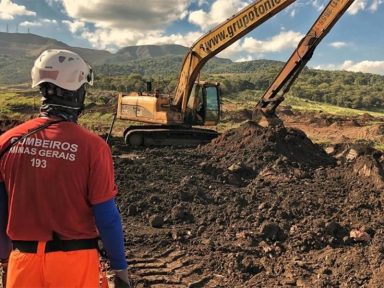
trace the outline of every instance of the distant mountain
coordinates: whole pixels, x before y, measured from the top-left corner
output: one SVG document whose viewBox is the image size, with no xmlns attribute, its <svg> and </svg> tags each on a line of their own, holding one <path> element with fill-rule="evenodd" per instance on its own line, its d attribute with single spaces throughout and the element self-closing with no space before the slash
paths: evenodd
<svg viewBox="0 0 384 288">
<path fill-rule="evenodd" d="M 0 55 L 7 55 L 10 57 L 14 56 L 31 57 L 37 57 L 44 49 L 53 48 L 67 49 L 70 47 L 62 42 L 52 39 L 46 38 L 39 36 L 31 34 L 17 33 L 6 33 L 0 32 Z"/>
<path fill-rule="evenodd" d="M 0 55 L 4 56 L 13 57 L 22 57 L 31 58 L 35 59 L 41 52 L 47 49 L 69 49 L 77 53 L 83 57 L 89 62 L 97 62 L 100 60 L 104 61 L 104 60 L 112 55 L 110 52 L 102 50 L 90 49 L 76 47 L 72 47 L 62 42 L 58 41 L 54 39 L 42 37 L 37 35 L 26 33 L 8 33 L 0 32 Z"/>
<path fill-rule="evenodd" d="M 154 57 L 171 56 L 169 55 L 175 56 L 179 55 L 180 56 L 185 56 L 189 49 L 183 46 L 170 44 L 168 45 L 154 45 L 134 46 L 126 47 L 121 49 L 117 51 L 116 55 L 123 55 L 128 58 L 135 59 Z"/>
<path fill-rule="evenodd" d="M 156 76 L 164 74 L 174 75 L 178 73 L 184 57 L 190 48 L 178 45 L 154 45 L 132 46 L 122 48 L 115 53 L 111 53 L 104 50 L 91 49 L 76 47 L 72 47 L 62 42 L 52 39 L 28 33 L 8 33 L 0 32 L 0 84 L 14 84 L 30 81 L 30 70 L 36 57 L 43 51 L 47 49 L 69 49 L 77 53 L 93 66 L 97 74 L 116 75 L 124 75 L 132 73 L 136 73 L 148 76 Z M 235 63 L 228 59 L 215 57 L 209 61 L 204 69 L 213 73 L 225 73 L 231 71 L 237 72 L 243 70 L 241 65 L 249 65 L 251 64 Z M 251 65 L 253 68 L 265 65 L 268 60 L 263 60 L 262 62 L 256 61 Z"/>
<path fill-rule="evenodd" d="M 8 33 L 0 32 L 0 84 L 14 84 L 29 81 L 30 77 L 30 70 L 36 57 L 43 51 L 47 49 L 69 49 L 79 54 L 90 63 L 102 64 L 106 59 L 112 55 L 110 52 L 101 50 L 72 47 L 62 42 L 53 39 L 47 38 L 32 34 L 26 33 Z"/>
<path fill-rule="evenodd" d="M 14 84 L 29 81 L 30 77 L 30 70 L 36 57 L 43 51 L 47 49 L 69 49 L 77 53 L 93 66 L 98 74 L 119 75 L 129 73 L 149 74 L 170 73 L 178 73 L 183 59 L 189 48 L 178 45 L 149 45 L 125 47 L 114 53 L 103 50 L 91 49 L 76 47 L 72 47 L 62 42 L 56 40 L 28 33 L 8 33 L 0 32 L 0 84 Z M 230 59 L 215 58 L 210 61 L 214 65 L 227 65 L 232 63 Z"/>
</svg>

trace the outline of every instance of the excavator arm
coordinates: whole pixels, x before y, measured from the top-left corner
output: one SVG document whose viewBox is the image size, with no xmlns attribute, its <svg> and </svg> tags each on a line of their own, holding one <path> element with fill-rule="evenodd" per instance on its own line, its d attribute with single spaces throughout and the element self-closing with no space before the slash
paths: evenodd
<svg viewBox="0 0 384 288">
<path fill-rule="evenodd" d="M 147 93 L 139 92 L 130 92 L 126 94 L 120 93 L 118 101 L 116 118 L 144 123 L 147 125 L 130 125 L 124 132 L 125 143 L 134 146 L 149 145 L 200 145 L 208 142 L 217 136 L 218 132 L 212 129 L 198 128 L 193 126 L 215 126 L 220 120 L 220 92 L 218 88 L 218 83 L 212 83 L 196 80 L 202 68 L 207 61 L 258 26 L 297 0 L 256 0 L 204 35 L 195 42 L 185 57 L 180 72 L 174 95 L 154 94 L 148 89 Z"/>
<path fill-rule="evenodd" d="M 253 120 L 260 121 L 261 117 L 266 118 L 267 122 L 269 122 L 276 118 L 275 111 L 279 104 L 284 100 L 284 96 L 289 90 L 291 86 L 307 63 L 311 58 L 316 47 L 332 28 L 339 19 L 354 1 L 355 0 L 331 0 L 324 9 L 304 38 L 300 42 L 298 46 L 264 94 L 259 101 L 254 110 L 253 116 Z M 277 94 L 281 91 L 280 95 Z"/>
<path fill-rule="evenodd" d="M 186 56 L 185 56 L 179 76 L 175 94 L 171 106 L 182 113 L 185 113 L 190 93 L 200 71 L 206 62 L 233 43 L 270 18 L 295 1 L 296 0 L 261 0 L 249 5 L 210 31 L 195 42 Z"/>
</svg>

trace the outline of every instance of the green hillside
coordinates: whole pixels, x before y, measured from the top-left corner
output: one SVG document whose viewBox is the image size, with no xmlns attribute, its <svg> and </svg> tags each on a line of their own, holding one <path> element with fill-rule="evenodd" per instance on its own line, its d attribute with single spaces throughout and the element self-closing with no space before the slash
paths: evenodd
<svg viewBox="0 0 384 288">
<path fill-rule="evenodd" d="M 155 87 L 166 93 L 170 93 L 174 91 L 181 64 L 188 48 L 178 45 L 149 45 L 125 47 L 114 53 L 102 50 L 71 47 L 59 41 L 31 34 L 13 33 L 0 33 L 0 85 L 12 85 L 20 83 L 26 83 L 30 81 L 30 70 L 36 57 L 44 50 L 50 48 L 70 49 L 78 53 L 92 65 L 96 74 L 95 89 L 126 92 L 131 91 L 144 90 L 146 81 L 152 81 Z M 365 73 L 357 73 L 342 71 L 328 71 L 305 68 L 300 75 L 286 96 L 327 103 L 343 107 L 361 109 L 367 109 L 371 111 L 384 111 L 384 76 Z M 283 62 L 267 60 L 258 60 L 236 63 L 228 59 L 214 57 L 204 67 L 201 72 L 200 79 L 220 82 L 223 95 L 231 99 L 246 101 L 253 101 L 260 98 L 273 80 L 283 65 Z"/>
</svg>

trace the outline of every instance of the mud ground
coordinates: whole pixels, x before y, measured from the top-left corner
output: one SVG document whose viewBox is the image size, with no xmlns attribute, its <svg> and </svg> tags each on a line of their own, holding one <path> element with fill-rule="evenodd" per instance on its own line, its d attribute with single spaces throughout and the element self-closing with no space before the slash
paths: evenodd
<svg viewBox="0 0 384 288">
<path fill-rule="evenodd" d="M 158 148 L 139 150 L 127 150 L 122 144 L 120 139 L 116 139 L 112 149 L 115 155 L 116 178 L 120 191 L 118 201 L 124 220 L 131 271 L 136 287 L 384 287 L 383 192 L 383 154 L 366 143 L 354 143 L 346 141 L 323 147 L 316 145 L 299 129 L 287 127 L 263 128 L 246 121 L 237 128 L 226 132 L 209 144 L 195 149 Z M 317 122 L 318 127 L 327 126 Z"/>
<path fill-rule="evenodd" d="M 123 218 L 130 271 L 135 287 L 384 287 L 383 169 L 384 155 L 366 141 L 353 141 L 352 137 L 336 138 L 344 128 L 365 129 L 364 123 L 373 119 L 338 119 L 296 114 L 285 116 L 285 127 L 263 128 L 251 122 L 243 122 L 239 127 L 228 131 L 207 145 L 193 149 L 167 148 L 127 149 L 119 137 L 112 138 L 111 147 L 114 157 L 116 180 L 119 190 L 117 202 Z M 321 147 L 313 143 L 308 135 L 326 135 L 320 129 L 326 127 L 336 136 L 328 145 Z M 242 113 L 233 115 L 229 121 L 239 122 L 246 119 Z M 377 129 L 369 134 L 375 140 L 382 138 L 381 129 Z"/>
</svg>

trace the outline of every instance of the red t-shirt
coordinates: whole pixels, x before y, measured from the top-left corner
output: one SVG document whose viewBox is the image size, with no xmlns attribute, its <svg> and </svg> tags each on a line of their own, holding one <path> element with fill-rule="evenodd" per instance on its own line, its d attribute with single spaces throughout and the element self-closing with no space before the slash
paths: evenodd
<svg viewBox="0 0 384 288">
<path fill-rule="evenodd" d="M 92 210 L 92 205 L 104 202 L 113 198 L 117 192 L 114 180 L 113 163 L 109 147 L 103 139 L 72 122 L 60 122 L 33 134 L 17 143 L 0 161 L 0 182 L 4 182 L 8 195 L 9 214 L 7 232 L 8 236 L 13 240 L 35 240 L 42 241 L 51 240 L 54 232 L 58 234 L 62 239 L 77 239 L 92 238 L 98 235 Z M 36 118 L 20 125 L 8 131 L 0 136 L 0 151 L 6 147 L 9 142 L 48 121 L 53 121 L 46 118 Z"/>
</svg>

